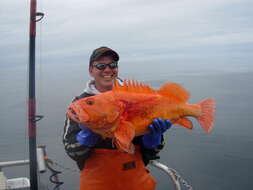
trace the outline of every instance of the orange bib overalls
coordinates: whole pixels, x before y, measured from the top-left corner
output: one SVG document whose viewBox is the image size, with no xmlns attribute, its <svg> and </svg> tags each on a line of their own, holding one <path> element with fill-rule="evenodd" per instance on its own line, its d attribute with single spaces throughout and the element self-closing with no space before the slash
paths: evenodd
<svg viewBox="0 0 253 190">
<path fill-rule="evenodd" d="M 145 167 L 144 163 L 143 163 L 139 147 L 136 147 L 135 153 L 133 154 L 122 152 L 116 149 L 113 150 L 109 149 L 94 149 L 89 159 L 85 161 L 85 165 L 84 169 L 80 173 L 80 190 L 154 190 L 155 188 L 156 182 Z"/>
</svg>

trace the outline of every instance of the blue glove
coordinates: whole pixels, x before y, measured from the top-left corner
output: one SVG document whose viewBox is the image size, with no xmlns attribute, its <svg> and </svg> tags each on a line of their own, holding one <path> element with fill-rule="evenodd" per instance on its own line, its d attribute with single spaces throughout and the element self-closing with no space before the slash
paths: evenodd
<svg viewBox="0 0 253 190">
<path fill-rule="evenodd" d="M 100 135 L 97 134 L 93 132 L 88 128 L 84 126 L 79 126 L 82 130 L 77 134 L 76 139 L 80 144 L 90 147 L 94 146 L 100 138 Z"/>
<path fill-rule="evenodd" d="M 171 128 L 172 124 L 169 120 L 165 120 L 158 118 L 159 119 L 155 119 L 152 124 L 149 125 L 150 133 L 143 135 L 142 139 L 144 147 L 149 148 L 155 148 L 159 145 L 161 144 L 162 139 L 162 135 L 167 129 Z"/>
</svg>

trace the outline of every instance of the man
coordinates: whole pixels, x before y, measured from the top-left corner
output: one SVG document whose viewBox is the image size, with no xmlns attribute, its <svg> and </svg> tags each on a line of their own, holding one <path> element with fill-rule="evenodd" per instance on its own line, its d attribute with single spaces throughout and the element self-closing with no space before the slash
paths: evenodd
<svg viewBox="0 0 253 190">
<path fill-rule="evenodd" d="M 67 154 L 76 161 L 80 170 L 80 190 L 107 190 L 111 189 L 118 190 L 133 190 L 137 189 L 148 190 L 154 190 L 156 182 L 145 167 L 150 160 L 159 158 L 157 154 L 163 146 L 163 138 L 162 134 L 172 126 L 169 120 L 156 119 L 149 127 L 150 129 L 150 133 L 134 138 L 133 143 L 135 146 L 135 153 L 131 154 L 119 151 L 113 143 L 111 139 L 103 139 L 85 126 L 78 126 L 80 125 L 67 117 L 65 123 L 63 141 Z M 89 67 L 89 73 L 95 79 L 88 82 L 86 88 L 82 94 L 74 99 L 73 101 L 86 97 L 91 96 L 111 90 L 115 80 L 120 80 L 118 77 L 118 64 L 119 56 L 117 52 L 107 47 L 101 47 L 94 50 L 90 58 Z"/>
</svg>

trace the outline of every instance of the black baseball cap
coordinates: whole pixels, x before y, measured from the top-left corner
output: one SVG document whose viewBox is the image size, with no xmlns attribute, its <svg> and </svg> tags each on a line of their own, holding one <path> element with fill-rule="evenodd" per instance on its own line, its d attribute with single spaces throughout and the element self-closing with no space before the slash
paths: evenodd
<svg viewBox="0 0 253 190">
<path fill-rule="evenodd" d="M 110 56 L 115 60 L 113 61 L 117 61 L 119 60 L 119 56 L 117 52 L 107 47 L 103 46 L 101 47 L 100 47 L 94 50 L 91 55 L 90 58 L 89 66 L 91 66 L 93 62 L 97 60 L 103 56 Z"/>
</svg>

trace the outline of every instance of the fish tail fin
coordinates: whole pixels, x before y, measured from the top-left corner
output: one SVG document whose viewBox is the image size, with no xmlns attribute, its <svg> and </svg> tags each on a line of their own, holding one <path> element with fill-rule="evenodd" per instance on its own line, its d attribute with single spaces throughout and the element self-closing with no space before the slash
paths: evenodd
<svg viewBox="0 0 253 190">
<path fill-rule="evenodd" d="M 200 107 L 201 111 L 201 115 L 197 117 L 197 119 L 201 126 L 204 130 L 205 132 L 209 133 L 213 129 L 214 119 L 215 112 L 216 108 L 215 100 L 211 98 L 208 98 L 198 103 L 198 104 Z"/>
</svg>

